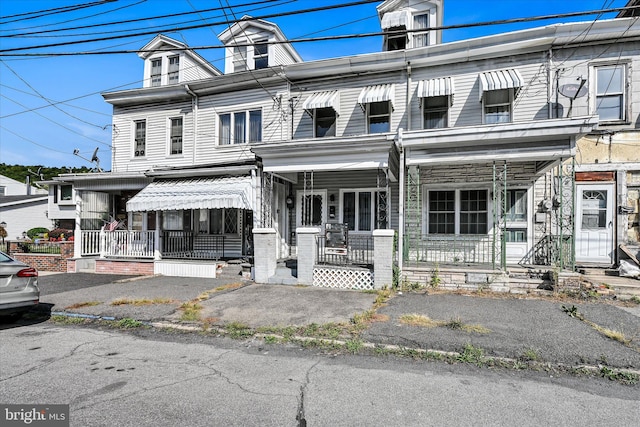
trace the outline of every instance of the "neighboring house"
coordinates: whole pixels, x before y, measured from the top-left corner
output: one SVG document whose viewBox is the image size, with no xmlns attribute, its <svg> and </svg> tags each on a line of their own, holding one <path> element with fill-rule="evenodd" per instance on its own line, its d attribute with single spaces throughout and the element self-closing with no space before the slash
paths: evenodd
<svg viewBox="0 0 640 427">
<path fill-rule="evenodd" d="M 56 183 L 71 186 L 76 213 L 76 256 L 92 255 L 182 259 L 262 256 L 252 251 L 252 229 L 273 228 L 278 240 L 274 250 L 279 260 L 296 255 L 296 230 L 300 227 L 324 227 L 329 223 L 347 224 L 351 238 L 369 238 L 375 228 L 398 231 L 398 261 L 404 275 L 420 277 L 421 272 L 449 266 L 479 271 L 508 271 L 520 265 L 536 270 L 572 269 L 577 261 L 607 266 L 616 262 L 615 248 L 629 239 L 623 228 L 637 224 L 637 193 L 638 163 L 640 97 L 639 24 L 636 17 L 556 25 L 443 44 L 438 31 L 427 30 L 442 23 L 442 1 L 385 0 L 377 9 L 385 33 L 383 52 L 303 63 L 275 24 L 246 17 L 218 36 L 227 47 L 226 74 L 187 80 L 179 72 L 177 83 L 168 76 L 173 71 L 154 65 L 155 54 L 165 55 L 177 42 L 160 35 L 148 45 L 158 50 L 144 57 L 146 82 L 143 88 L 103 94 L 114 107 L 113 169 L 111 173 L 58 176 Z M 90 250 L 77 237 L 93 241 L 101 226 L 114 223 L 140 233 L 123 251 L 122 245 Z M 600 152 L 602 146 L 630 147 L 626 158 L 621 153 Z M 636 194 L 636 206 L 629 216 L 625 197 Z M 196 61 L 191 76 L 212 71 Z M 49 194 L 51 208 L 57 189 Z M 183 49 L 181 55 L 196 55 Z"/>
<path fill-rule="evenodd" d="M 47 190 L 38 187 L 32 186 L 10 178 L 2 175 L 0 175 L 0 196 L 28 195 L 37 194 L 47 194 Z"/>
<path fill-rule="evenodd" d="M 37 195 L 24 195 L 0 196 L 0 222 L 6 223 L 7 239 L 19 239 L 23 238 L 23 233 L 33 228 L 39 227 L 43 227 L 48 229 L 52 228 L 52 223 L 47 216 L 47 194 L 39 194 Z"/>
</svg>

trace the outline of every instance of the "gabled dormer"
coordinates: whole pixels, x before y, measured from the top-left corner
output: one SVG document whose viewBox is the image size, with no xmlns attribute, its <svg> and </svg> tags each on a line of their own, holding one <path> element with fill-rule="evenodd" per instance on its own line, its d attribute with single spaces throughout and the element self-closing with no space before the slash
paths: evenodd
<svg viewBox="0 0 640 427">
<path fill-rule="evenodd" d="M 383 51 L 401 50 L 439 44 L 442 40 L 441 30 L 433 31 L 428 31 L 429 28 L 441 27 L 443 20 L 443 0 L 387 0 L 377 7 L 378 14 L 383 32 L 389 33 L 383 37 Z M 412 30 L 422 30 L 426 31 L 415 32 Z M 406 35 L 403 31 L 409 31 Z"/>
<path fill-rule="evenodd" d="M 235 23 L 229 28 L 218 35 L 219 40 L 225 45 L 225 74 L 258 69 L 303 62 L 300 56 L 290 43 L 286 43 L 287 39 L 276 24 L 266 21 L 244 16 L 241 20 Z"/>
<path fill-rule="evenodd" d="M 185 83 L 191 81 L 209 78 L 222 74 L 219 70 L 211 65 L 207 61 L 184 44 L 161 34 L 159 34 L 150 42 L 142 48 L 138 55 L 145 61 L 143 87 L 155 87 Z"/>
</svg>

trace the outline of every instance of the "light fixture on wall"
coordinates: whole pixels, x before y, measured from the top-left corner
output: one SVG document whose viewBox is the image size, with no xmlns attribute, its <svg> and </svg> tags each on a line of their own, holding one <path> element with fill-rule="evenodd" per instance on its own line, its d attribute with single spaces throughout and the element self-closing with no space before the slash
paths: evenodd
<svg viewBox="0 0 640 427">
<path fill-rule="evenodd" d="M 291 195 L 290 195 L 286 197 L 286 204 L 289 209 L 293 208 L 294 204 L 294 197 Z"/>
</svg>

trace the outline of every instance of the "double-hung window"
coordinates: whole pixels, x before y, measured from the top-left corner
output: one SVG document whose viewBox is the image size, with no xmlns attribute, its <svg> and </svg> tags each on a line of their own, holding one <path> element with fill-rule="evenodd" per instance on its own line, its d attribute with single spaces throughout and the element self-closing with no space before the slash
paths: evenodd
<svg viewBox="0 0 640 427">
<path fill-rule="evenodd" d="M 427 228 L 428 234 L 465 234 L 469 235 L 486 234 L 488 230 L 488 190 L 428 190 L 427 195 Z"/>
<path fill-rule="evenodd" d="M 495 90 L 485 91 L 483 96 L 484 108 L 484 123 L 489 124 L 508 123 L 512 121 L 511 114 L 513 93 L 513 89 L 501 89 Z"/>
<path fill-rule="evenodd" d="M 182 154 L 183 150 L 183 119 L 180 117 L 176 118 L 170 118 L 170 154 L 175 155 Z"/>
<path fill-rule="evenodd" d="M 348 229 L 352 231 L 371 231 L 375 228 L 387 229 L 387 199 L 385 191 L 359 190 L 345 191 L 342 194 L 342 223 L 347 224 Z"/>
<path fill-rule="evenodd" d="M 250 143 L 262 141 L 262 110 L 251 110 L 222 114 L 219 115 L 219 144 L 222 145 Z"/>
<path fill-rule="evenodd" d="M 146 120 L 139 120 L 134 122 L 135 127 L 134 144 L 134 157 L 144 157 L 146 153 Z"/>
<path fill-rule="evenodd" d="M 608 65 L 606 66 L 599 66 L 595 68 L 596 72 L 596 82 L 595 111 L 599 115 L 599 121 L 620 121 L 625 120 L 625 65 Z"/>
<path fill-rule="evenodd" d="M 429 129 L 444 128 L 448 127 L 448 113 L 450 100 L 450 96 L 435 96 L 431 97 L 422 98 L 423 106 L 423 117 L 424 121 L 423 123 L 424 129 Z"/>
<path fill-rule="evenodd" d="M 269 67 L 268 54 L 268 45 L 266 40 L 262 40 L 257 42 L 254 46 L 254 69 L 263 69 Z"/>
<path fill-rule="evenodd" d="M 233 68 L 234 72 L 247 71 L 247 46 L 234 46 L 233 49 Z"/>
<path fill-rule="evenodd" d="M 390 131 L 391 109 L 391 105 L 389 101 L 383 101 L 381 102 L 373 102 L 366 104 L 367 122 L 367 127 L 368 133 L 384 133 Z"/>
<path fill-rule="evenodd" d="M 419 30 L 424 29 L 426 30 L 429 26 L 429 14 L 424 14 L 420 15 L 414 15 L 414 30 Z M 413 33 L 413 47 L 422 47 L 427 46 L 429 41 L 427 32 L 423 33 Z"/>
<path fill-rule="evenodd" d="M 235 208 L 224 208 L 222 209 L 213 209 L 209 211 L 210 233 L 213 234 L 239 234 L 239 210 Z"/>
<path fill-rule="evenodd" d="M 314 111 L 314 137 L 318 138 L 325 137 L 329 137 L 336 136 L 336 111 L 332 108 L 316 108 Z"/>
<path fill-rule="evenodd" d="M 162 68 L 162 59 L 158 58 L 151 61 L 151 73 L 150 71 L 151 85 L 152 87 L 156 87 L 161 85 Z"/>
<path fill-rule="evenodd" d="M 175 84 L 179 83 L 179 56 L 169 56 L 168 79 L 168 84 Z"/>
</svg>

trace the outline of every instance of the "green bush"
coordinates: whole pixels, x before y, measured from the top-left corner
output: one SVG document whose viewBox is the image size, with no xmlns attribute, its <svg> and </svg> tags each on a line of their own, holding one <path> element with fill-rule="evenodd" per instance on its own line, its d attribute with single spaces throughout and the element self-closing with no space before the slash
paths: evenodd
<svg viewBox="0 0 640 427">
<path fill-rule="evenodd" d="M 39 237 L 50 231 L 46 228 L 42 227 L 36 227 L 27 231 L 27 236 L 32 240 Z"/>
</svg>

